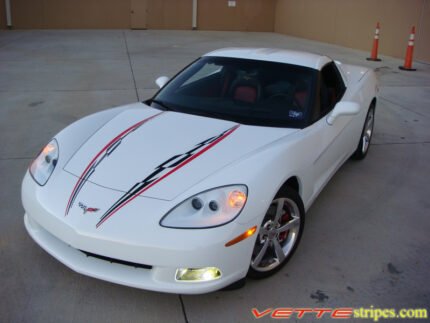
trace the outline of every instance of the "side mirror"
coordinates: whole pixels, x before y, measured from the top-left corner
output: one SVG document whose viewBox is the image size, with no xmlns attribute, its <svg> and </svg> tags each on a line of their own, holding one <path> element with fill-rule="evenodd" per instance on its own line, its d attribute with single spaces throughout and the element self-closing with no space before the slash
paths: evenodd
<svg viewBox="0 0 430 323">
<path fill-rule="evenodd" d="M 334 125 L 333 124 L 338 117 L 343 116 L 349 116 L 358 114 L 360 111 L 360 106 L 358 103 L 354 102 L 338 102 L 332 112 L 328 115 L 327 119 L 327 123 L 330 125 Z"/>
<path fill-rule="evenodd" d="M 168 82 L 169 81 L 169 77 L 165 76 L 160 76 L 162 77 L 158 77 L 155 82 L 158 86 L 160 89 L 165 86 Z"/>
</svg>

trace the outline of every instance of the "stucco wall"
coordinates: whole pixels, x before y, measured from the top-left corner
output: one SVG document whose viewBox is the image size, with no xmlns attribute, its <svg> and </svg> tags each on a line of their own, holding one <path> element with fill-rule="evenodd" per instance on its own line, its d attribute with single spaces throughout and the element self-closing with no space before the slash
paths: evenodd
<svg viewBox="0 0 430 323">
<path fill-rule="evenodd" d="M 260 31 L 269 32 L 273 31 L 274 25 L 274 15 L 276 0 L 236 0 L 236 7 L 229 7 L 227 0 L 198 0 L 198 29 L 205 30 L 219 30 L 242 31 Z"/>
<path fill-rule="evenodd" d="M 0 3 L 0 29 L 6 29 L 6 15 L 4 1 L 2 2 L 4 3 Z"/>
<path fill-rule="evenodd" d="M 51 29 L 62 28 L 129 28 L 130 24 L 130 0 L 76 0 L 72 1 L 68 0 L 12 0 L 12 19 L 14 28 L 19 29 L 33 29 L 46 28 Z"/>
<path fill-rule="evenodd" d="M 417 27 L 415 59 L 430 62 L 430 0 L 236 0 L 236 7 L 228 7 L 228 0 L 198 0 L 198 30 L 271 31 L 340 45 L 370 51 L 376 22 L 381 22 L 380 53 L 400 58 L 404 57 L 409 34 L 412 24 Z M 91 28 L 110 29 L 121 28 L 176 29 L 192 29 L 192 0 L 11 0 L 13 26 L 17 29 L 34 29 Z M 4 1 L 0 0 L 0 29 L 6 28 L 6 22 Z"/>
<path fill-rule="evenodd" d="M 192 0 L 148 0 L 148 4 L 147 29 L 192 29 Z"/>
<path fill-rule="evenodd" d="M 52 29 L 65 29 L 71 28 L 84 29 L 90 29 L 97 28 L 102 29 L 131 28 L 131 0 L 125 0 L 16 0 L 12 0 L 12 15 L 14 28 L 19 29 L 37 29 L 41 28 Z M 145 0 L 143 6 L 139 6 L 139 10 L 145 10 L 147 15 L 145 23 L 146 28 L 157 29 L 191 29 L 192 19 L 192 0 Z M 0 4 L 0 8 L 5 6 Z"/>
<path fill-rule="evenodd" d="M 430 61 L 429 45 L 430 41 L 430 30 L 429 26 L 430 14 L 429 10 L 430 0 L 307 0 L 277 0 L 275 12 L 275 32 L 336 44 L 348 47 L 370 51 L 375 27 L 377 21 L 381 22 L 380 41 L 380 53 L 396 57 L 404 57 L 411 26 L 415 25 L 419 33 L 416 43 L 416 58 L 421 60 Z"/>
</svg>

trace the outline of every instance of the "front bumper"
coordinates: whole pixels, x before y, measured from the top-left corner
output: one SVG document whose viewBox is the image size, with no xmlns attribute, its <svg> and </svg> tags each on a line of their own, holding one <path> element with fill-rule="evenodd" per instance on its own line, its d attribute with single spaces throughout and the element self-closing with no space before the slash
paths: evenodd
<svg viewBox="0 0 430 323">
<path fill-rule="evenodd" d="M 155 291 L 185 294 L 198 294 L 210 292 L 223 288 L 245 277 L 248 270 L 252 249 L 255 240 L 254 236 L 230 247 L 225 247 L 225 243 L 242 233 L 255 224 L 250 223 L 245 225 L 233 222 L 218 228 L 193 230 L 168 229 L 157 226 L 151 231 L 157 231 L 158 235 L 152 234 L 142 239 L 140 243 L 125 240 L 113 239 L 73 228 L 63 217 L 49 212 L 53 209 L 43 206 L 40 189 L 28 176 L 24 179 L 22 196 L 24 207 L 26 211 L 24 218 L 25 227 L 30 235 L 41 247 L 58 260 L 75 271 L 79 273 L 118 284 Z M 223 275 L 217 280 L 206 282 L 188 282 L 176 281 L 175 276 L 177 268 L 200 268 L 203 267 L 218 267 Z M 80 250 L 111 258 L 129 262 L 144 264 L 153 267 L 150 269 L 142 268 L 116 263 L 88 256 Z M 152 201 L 152 203 L 166 203 L 163 201 Z"/>
</svg>

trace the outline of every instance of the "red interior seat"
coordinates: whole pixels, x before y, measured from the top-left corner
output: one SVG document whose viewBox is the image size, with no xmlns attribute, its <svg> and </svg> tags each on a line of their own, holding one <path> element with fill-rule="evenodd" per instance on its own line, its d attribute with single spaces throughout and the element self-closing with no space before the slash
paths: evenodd
<svg viewBox="0 0 430 323">
<path fill-rule="evenodd" d="M 255 87 L 249 86 L 237 86 L 234 92 L 233 99 L 249 103 L 253 103 L 256 101 L 257 97 L 257 90 Z"/>
<path fill-rule="evenodd" d="M 305 107 L 306 103 L 307 93 L 306 91 L 295 92 L 295 98 L 298 103 L 299 103 L 301 107 Z"/>
</svg>

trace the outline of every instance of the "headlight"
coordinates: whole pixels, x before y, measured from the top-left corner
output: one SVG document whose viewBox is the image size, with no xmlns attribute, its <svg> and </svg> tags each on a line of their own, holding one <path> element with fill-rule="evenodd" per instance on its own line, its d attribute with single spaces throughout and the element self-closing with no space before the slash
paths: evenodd
<svg viewBox="0 0 430 323">
<path fill-rule="evenodd" d="M 160 222 L 161 226 L 173 228 L 208 228 L 222 225 L 232 221 L 237 217 L 245 205 L 247 198 L 247 187 L 244 185 L 233 185 L 231 186 L 221 187 L 206 191 L 191 197 L 181 203 L 164 216 Z"/>
<path fill-rule="evenodd" d="M 53 139 L 49 144 L 45 146 L 30 166 L 29 170 L 31 175 L 36 182 L 41 186 L 45 185 L 54 170 L 58 160 L 59 156 L 59 152 L 57 140 Z"/>
</svg>

